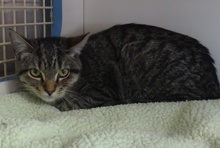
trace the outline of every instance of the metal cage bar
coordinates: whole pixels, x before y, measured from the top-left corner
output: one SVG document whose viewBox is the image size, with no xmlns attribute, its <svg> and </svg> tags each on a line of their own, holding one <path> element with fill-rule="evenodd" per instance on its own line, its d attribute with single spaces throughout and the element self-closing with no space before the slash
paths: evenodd
<svg viewBox="0 0 220 148">
<path fill-rule="evenodd" d="M 2 33 L 2 35 L 0 35 L 0 55 L 0 69 L 0 82 L 9 77 L 14 76 L 15 76 L 16 73 L 15 58 L 12 58 L 12 55 L 8 56 L 8 54 L 15 54 L 9 52 L 10 46 L 10 41 L 8 35 L 8 28 L 10 28 L 16 31 L 20 34 L 24 36 L 29 38 L 46 37 L 51 35 L 52 19 L 47 17 L 51 17 L 52 10 L 53 8 L 52 4 L 52 0 L 49 1 L 45 0 L 0 0 L 0 30 Z M 49 13 L 45 13 L 49 11 L 51 12 Z"/>
</svg>

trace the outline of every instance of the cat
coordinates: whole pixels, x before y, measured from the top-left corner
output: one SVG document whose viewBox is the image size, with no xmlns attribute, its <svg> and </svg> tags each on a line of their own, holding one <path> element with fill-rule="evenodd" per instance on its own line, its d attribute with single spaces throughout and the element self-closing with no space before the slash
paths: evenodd
<svg viewBox="0 0 220 148">
<path fill-rule="evenodd" d="M 24 88 L 37 96 L 46 102 L 56 107 L 62 111 L 66 111 L 74 109 L 84 109 L 121 104 L 136 103 L 161 102 L 209 99 L 215 99 L 220 98 L 219 84 L 212 58 L 207 48 L 200 44 L 197 40 L 185 35 L 154 26 L 139 24 L 125 24 L 121 25 L 117 25 L 92 35 L 88 34 L 76 37 L 64 38 L 66 37 L 53 37 L 34 39 L 27 39 L 12 30 L 9 31 L 10 38 L 14 49 L 17 60 L 19 72 L 18 73 L 19 79 Z"/>
</svg>

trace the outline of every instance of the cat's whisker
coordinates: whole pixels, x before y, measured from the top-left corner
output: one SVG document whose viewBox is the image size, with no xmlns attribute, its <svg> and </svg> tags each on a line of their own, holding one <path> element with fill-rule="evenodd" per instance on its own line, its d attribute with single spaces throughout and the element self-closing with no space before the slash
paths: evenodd
<svg viewBox="0 0 220 148">
<path fill-rule="evenodd" d="M 63 109 L 66 110 L 66 107 L 68 107 L 68 110 L 75 109 L 79 108 L 79 104 L 76 104 L 76 102 L 71 102 L 73 101 L 73 98 L 68 96 L 66 96 L 60 99 L 64 102 L 62 103 L 66 103 L 65 104 L 64 108 L 63 106 L 59 106 Z M 72 101 L 70 101 L 71 99 Z"/>
<path fill-rule="evenodd" d="M 72 91 L 68 90 L 70 91 L 67 90 L 66 92 L 66 96 L 72 98 L 73 100 L 74 97 L 78 97 L 77 98 L 85 100 L 85 97 L 84 97 L 76 92 Z"/>
<path fill-rule="evenodd" d="M 73 105 L 73 103 L 69 101 L 69 97 L 68 99 L 66 98 L 61 98 L 66 104 L 66 102 L 70 104 L 68 105 Z"/>
<path fill-rule="evenodd" d="M 27 91 L 27 89 L 21 84 L 17 84 L 14 89 L 14 91 Z"/>
</svg>

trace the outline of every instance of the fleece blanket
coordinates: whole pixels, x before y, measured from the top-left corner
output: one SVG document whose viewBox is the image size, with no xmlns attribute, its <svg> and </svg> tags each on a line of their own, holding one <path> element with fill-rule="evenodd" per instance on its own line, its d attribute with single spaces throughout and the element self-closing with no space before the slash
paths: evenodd
<svg viewBox="0 0 220 148">
<path fill-rule="evenodd" d="M 66 112 L 61 112 L 55 108 L 26 93 L 14 93 L 0 96 L 0 147 L 3 148 L 63 148 L 210 148 L 220 148 L 220 100 L 197 101 L 162 103 L 134 104 L 105 107 L 83 110 L 74 110 Z"/>
</svg>

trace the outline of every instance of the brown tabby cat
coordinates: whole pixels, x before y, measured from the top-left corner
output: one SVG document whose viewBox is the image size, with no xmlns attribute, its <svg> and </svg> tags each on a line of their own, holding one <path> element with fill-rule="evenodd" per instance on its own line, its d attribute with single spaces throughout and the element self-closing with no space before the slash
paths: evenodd
<svg viewBox="0 0 220 148">
<path fill-rule="evenodd" d="M 215 99 L 220 97 L 219 84 L 212 58 L 211 58 L 207 48 L 202 45 L 196 40 L 190 37 L 160 28 L 152 26 L 133 24 L 127 24 L 123 25 L 118 25 L 90 36 L 86 35 L 71 38 L 57 37 L 53 37 L 37 39 L 26 39 L 13 31 L 10 31 L 10 37 L 13 44 L 19 67 L 19 71 L 18 76 L 25 89 L 33 93 L 43 100 L 53 105 L 63 111 L 74 109 L 89 108 L 120 104 L 134 103 L 138 102 L 142 103 L 168 101 L 177 101 L 207 99 Z"/>
</svg>

